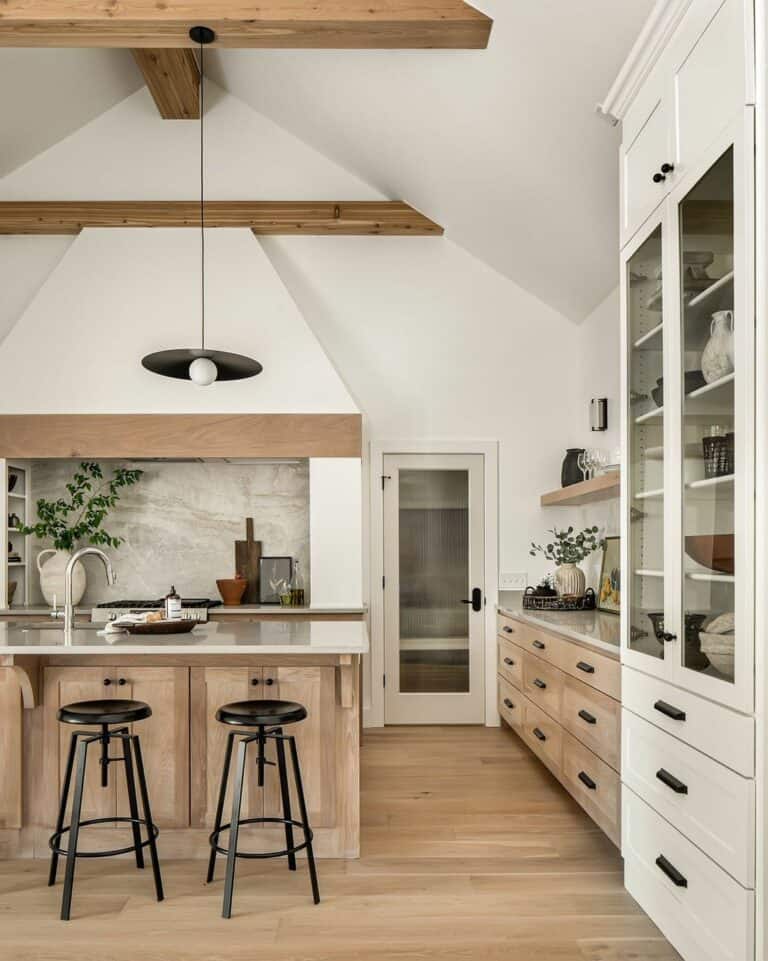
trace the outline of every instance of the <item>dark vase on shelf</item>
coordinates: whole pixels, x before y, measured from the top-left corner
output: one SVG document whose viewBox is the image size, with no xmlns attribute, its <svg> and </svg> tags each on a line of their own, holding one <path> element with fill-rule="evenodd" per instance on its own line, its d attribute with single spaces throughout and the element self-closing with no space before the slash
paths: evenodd
<svg viewBox="0 0 768 961">
<path fill-rule="evenodd" d="M 565 457 L 562 464 L 561 477 L 561 486 L 564 487 L 570 486 L 583 480 L 583 474 L 578 465 L 578 458 L 585 450 L 581 448 L 575 448 L 571 449 L 567 449 Z"/>
</svg>

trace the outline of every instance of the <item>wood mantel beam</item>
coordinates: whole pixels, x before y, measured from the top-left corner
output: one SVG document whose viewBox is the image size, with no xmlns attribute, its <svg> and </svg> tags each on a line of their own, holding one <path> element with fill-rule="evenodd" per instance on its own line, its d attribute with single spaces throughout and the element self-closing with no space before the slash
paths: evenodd
<svg viewBox="0 0 768 961">
<path fill-rule="evenodd" d="M 189 27 L 199 24 L 207 25 L 216 32 L 215 46 L 227 48 L 432 48 L 475 49 L 486 48 L 493 20 L 461 0 L 269 0 L 123 0 L 119 3 L 100 0 L 2 0 L 0 7 L 0 46 L 161 48 L 193 46 L 188 35 Z"/>
<path fill-rule="evenodd" d="M 189 49 L 164 49 L 133 49 L 133 55 L 163 119 L 199 119 L 199 68 L 193 51 Z"/>
<path fill-rule="evenodd" d="M 407 204 L 399 201 L 208 201 L 205 205 L 206 227 L 249 228 L 257 235 L 394 235 L 406 236 L 441 235 L 444 229 Z M 198 201 L 35 201 L 31 202 L 0 202 L 0 234 L 77 234 L 84 228 L 165 227 L 200 227 L 199 205 Z"/>
</svg>

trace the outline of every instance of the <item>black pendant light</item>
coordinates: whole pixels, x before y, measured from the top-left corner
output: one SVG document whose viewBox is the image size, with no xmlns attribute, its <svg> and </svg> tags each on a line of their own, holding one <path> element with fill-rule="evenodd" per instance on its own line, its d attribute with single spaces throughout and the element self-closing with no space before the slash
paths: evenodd
<svg viewBox="0 0 768 961">
<path fill-rule="evenodd" d="M 195 26 L 189 30 L 189 37 L 200 46 L 200 84 L 199 88 L 200 114 L 200 200 L 201 252 L 201 348 L 182 348 L 163 350 L 146 355 L 142 360 L 142 366 L 151 372 L 176 379 L 190 380 L 201 386 L 209 386 L 218 380 L 223 381 L 245 379 L 259 374 L 263 368 L 259 362 L 244 355 L 205 348 L 205 247 L 204 224 L 204 47 L 215 40 L 215 32 L 206 26 Z"/>
</svg>

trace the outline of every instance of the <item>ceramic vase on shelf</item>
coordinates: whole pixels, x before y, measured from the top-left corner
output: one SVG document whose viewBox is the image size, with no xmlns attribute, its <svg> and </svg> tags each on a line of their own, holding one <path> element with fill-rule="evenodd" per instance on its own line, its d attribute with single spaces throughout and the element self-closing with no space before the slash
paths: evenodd
<svg viewBox="0 0 768 961">
<path fill-rule="evenodd" d="M 574 563 L 565 563 L 557 566 L 554 576 L 555 586 L 559 596 L 584 596 L 586 589 L 586 581 L 584 572 Z"/>
<path fill-rule="evenodd" d="M 561 486 L 566 487 L 582 481 L 584 476 L 578 464 L 578 456 L 584 452 L 584 448 L 577 448 L 575 449 L 567 449 L 565 457 L 562 464 L 561 475 Z"/>
<path fill-rule="evenodd" d="M 712 313 L 711 328 L 711 335 L 703 351 L 701 362 L 701 367 L 704 378 L 707 383 L 711 383 L 733 372 L 734 368 L 734 349 L 733 312 L 729 310 L 725 310 Z"/>
<path fill-rule="evenodd" d="M 65 550 L 58 550 L 51 548 L 41 551 L 37 556 L 36 562 L 40 577 L 40 583 L 41 591 L 46 602 L 52 606 L 56 603 L 60 608 L 64 603 L 65 571 L 71 557 L 71 553 Z M 86 588 L 86 575 L 82 564 L 78 561 L 73 570 L 72 583 L 72 600 L 74 605 L 80 604 Z M 52 555 L 47 561 L 43 559 L 48 555 Z"/>
</svg>

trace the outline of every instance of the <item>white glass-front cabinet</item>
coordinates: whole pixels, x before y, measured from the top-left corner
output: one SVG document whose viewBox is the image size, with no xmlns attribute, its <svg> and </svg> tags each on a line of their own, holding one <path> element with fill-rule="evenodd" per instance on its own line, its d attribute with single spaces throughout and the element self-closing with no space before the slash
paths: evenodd
<svg viewBox="0 0 768 961">
<path fill-rule="evenodd" d="M 625 471 L 623 495 L 623 662 L 748 714 L 753 708 L 753 619 L 754 379 L 753 110 L 748 107 L 677 185 L 623 252 L 622 301 L 625 351 Z"/>
</svg>

